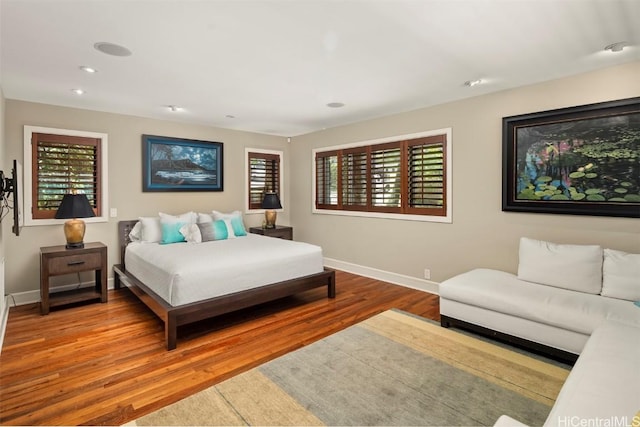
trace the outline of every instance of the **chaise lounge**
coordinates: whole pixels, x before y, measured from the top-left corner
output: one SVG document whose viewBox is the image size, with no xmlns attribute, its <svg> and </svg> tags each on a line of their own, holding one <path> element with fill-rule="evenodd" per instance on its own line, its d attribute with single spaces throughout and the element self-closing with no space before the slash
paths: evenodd
<svg viewBox="0 0 640 427">
<path fill-rule="evenodd" d="M 569 425 L 582 419 L 625 419 L 629 426 L 640 407 L 640 328 L 640 256 L 593 245 L 561 245 L 525 238 L 520 241 L 518 273 L 514 274 L 490 269 L 478 269 L 456 276 L 441 283 L 440 290 L 441 326 L 466 328 L 575 364 L 545 425 Z M 514 424 L 515 420 L 506 417 L 498 422 L 502 425 Z"/>
</svg>

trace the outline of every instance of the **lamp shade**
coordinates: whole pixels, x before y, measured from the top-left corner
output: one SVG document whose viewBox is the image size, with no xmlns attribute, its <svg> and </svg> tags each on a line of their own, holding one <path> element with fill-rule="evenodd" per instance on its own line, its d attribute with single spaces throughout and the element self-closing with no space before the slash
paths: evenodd
<svg viewBox="0 0 640 427">
<path fill-rule="evenodd" d="M 59 207 L 55 215 L 55 219 L 85 218 L 96 216 L 85 194 L 65 194 Z"/>
<path fill-rule="evenodd" d="M 267 192 L 264 196 L 261 207 L 264 209 L 270 209 L 268 210 L 278 209 L 282 209 L 282 208 L 279 197 L 278 197 L 277 193 L 271 192 Z"/>
</svg>

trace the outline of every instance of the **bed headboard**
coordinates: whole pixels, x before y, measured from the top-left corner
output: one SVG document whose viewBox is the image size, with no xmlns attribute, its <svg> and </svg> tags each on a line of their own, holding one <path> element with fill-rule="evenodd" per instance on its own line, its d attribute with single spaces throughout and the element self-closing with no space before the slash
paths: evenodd
<svg viewBox="0 0 640 427">
<path fill-rule="evenodd" d="M 131 241 L 129 235 L 131 231 L 135 225 L 139 220 L 125 220 L 118 222 L 118 237 L 120 252 L 120 262 L 124 267 L 125 251 L 126 247 Z"/>
</svg>

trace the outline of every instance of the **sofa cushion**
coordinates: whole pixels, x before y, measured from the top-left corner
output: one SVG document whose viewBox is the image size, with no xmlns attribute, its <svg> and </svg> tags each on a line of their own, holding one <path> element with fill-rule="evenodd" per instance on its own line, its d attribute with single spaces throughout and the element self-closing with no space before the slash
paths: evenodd
<svg viewBox="0 0 640 427">
<path fill-rule="evenodd" d="M 619 299 L 605 298 L 601 296 L 543 285 L 520 280 L 514 274 L 490 269 L 476 269 L 443 281 L 439 287 L 440 298 L 456 301 L 467 304 L 584 334 L 590 335 L 593 330 L 607 319 L 612 319 L 640 326 L 640 309 L 631 302 Z"/>
<path fill-rule="evenodd" d="M 587 342 L 584 349 L 570 373 L 546 421 L 544 426 L 596 425 L 586 423 L 601 419 L 601 426 L 608 420 L 612 426 L 615 419 L 619 425 L 630 426 L 638 410 L 640 401 L 640 393 L 637 388 L 640 383 L 640 329 L 636 327 L 609 321 L 596 329 Z"/>
<path fill-rule="evenodd" d="M 601 295 L 614 298 L 619 298 L 634 301 L 640 301 L 640 254 L 632 254 L 620 251 L 609 249 L 604 249 L 603 277 L 603 286 Z"/>
<path fill-rule="evenodd" d="M 603 251 L 601 247 L 596 245 L 579 245 L 557 244 L 523 237 L 520 241 L 519 253 L 518 278 L 523 280 L 561 288 L 594 294 L 600 294 L 602 287 L 602 275 Z"/>
</svg>

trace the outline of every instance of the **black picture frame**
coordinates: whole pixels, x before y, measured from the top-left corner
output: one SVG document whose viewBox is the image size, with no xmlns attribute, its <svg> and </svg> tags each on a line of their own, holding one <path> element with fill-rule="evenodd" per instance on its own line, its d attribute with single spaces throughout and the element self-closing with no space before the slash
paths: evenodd
<svg viewBox="0 0 640 427">
<path fill-rule="evenodd" d="M 502 118 L 503 166 L 502 211 L 556 214 L 589 215 L 640 218 L 640 97 L 625 99 Z"/>
<path fill-rule="evenodd" d="M 223 143 L 217 142 L 160 136 L 148 135 L 142 135 L 143 161 L 143 192 L 207 191 L 223 191 Z"/>
</svg>

